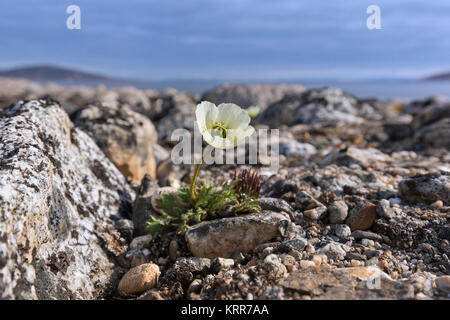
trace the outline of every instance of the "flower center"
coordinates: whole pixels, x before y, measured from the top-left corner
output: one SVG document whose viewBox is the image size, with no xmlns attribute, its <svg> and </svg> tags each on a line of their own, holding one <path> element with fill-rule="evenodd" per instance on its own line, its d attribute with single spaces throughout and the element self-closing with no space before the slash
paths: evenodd
<svg viewBox="0 0 450 320">
<path fill-rule="evenodd" d="M 224 124 L 220 123 L 221 122 L 216 122 L 211 126 L 212 132 L 212 133 L 214 136 L 219 135 L 223 138 L 226 138 L 227 134 L 227 129 Z"/>
</svg>

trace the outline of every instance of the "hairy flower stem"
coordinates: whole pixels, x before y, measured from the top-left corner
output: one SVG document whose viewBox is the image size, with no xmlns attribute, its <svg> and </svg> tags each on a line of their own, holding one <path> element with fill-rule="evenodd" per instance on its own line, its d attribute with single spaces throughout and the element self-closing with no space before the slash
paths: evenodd
<svg viewBox="0 0 450 320">
<path fill-rule="evenodd" d="M 199 171 L 201 167 L 202 163 L 200 163 L 196 165 L 192 181 L 191 182 L 189 191 L 191 199 L 195 202 L 194 203 L 198 200 L 197 199 L 195 188 L 195 185 Z"/>
</svg>

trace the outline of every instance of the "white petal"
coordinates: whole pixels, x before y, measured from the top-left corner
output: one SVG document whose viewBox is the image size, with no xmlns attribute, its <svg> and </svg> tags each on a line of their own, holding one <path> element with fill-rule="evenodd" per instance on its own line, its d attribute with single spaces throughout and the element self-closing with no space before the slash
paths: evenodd
<svg viewBox="0 0 450 320">
<path fill-rule="evenodd" d="M 216 121 L 224 124 L 226 128 L 231 129 L 245 128 L 250 123 L 251 119 L 246 111 L 242 109 L 238 106 L 234 104 L 230 103 L 223 103 L 218 106 L 218 112 L 219 112 L 217 116 Z"/>
<path fill-rule="evenodd" d="M 227 130 L 227 139 L 229 139 L 235 146 L 243 142 L 246 138 L 251 136 L 254 132 L 255 131 L 254 127 L 250 126 L 246 127 L 248 128 L 242 129 L 237 129 Z"/>
<path fill-rule="evenodd" d="M 206 101 L 202 101 L 199 105 L 198 103 L 195 113 L 198 127 L 201 133 L 205 132 L 215 121 L 216 118 L 219 112 L 218 113 L 218 108 L 213 103 Z"/>
<path fill-rule="evenodd" d="M 226 149 L 232 148 L 235 146 L 234 145 L 229 139 L 225 139 L 219 136 L 211 136 L 207 131 L 203 136 L 206 142 L 211 145 L 215 148 Z"/>
</svg>

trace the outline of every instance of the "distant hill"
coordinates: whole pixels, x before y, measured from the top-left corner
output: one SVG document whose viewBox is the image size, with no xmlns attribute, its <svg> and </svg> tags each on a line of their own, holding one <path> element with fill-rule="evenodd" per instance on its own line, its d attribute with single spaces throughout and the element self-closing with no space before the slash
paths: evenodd
<svg viewBox="0 0 450 320">
<path fill-rule="evenodd" d="M 425 80 L 429 80 L 433 81 L 434 80 L 438 81 L 447 80 L 445 81 L 450 80 L 450 72 L 444 72 L 446 73 L 442 73 L 429 76 L 423 79 Z"/>
<path fill-rule="evenodd" d="M 55 66 L 32 66 L 30 67 L 24 67 L 16 68 L 8 70 L 0 71 L 0 77 L 6 77 L 23 78 L 35 81 L 100 81 L 115 80 L 105 76 L 87 72 L 66 68 L 59 67 Z"/>
</svg>

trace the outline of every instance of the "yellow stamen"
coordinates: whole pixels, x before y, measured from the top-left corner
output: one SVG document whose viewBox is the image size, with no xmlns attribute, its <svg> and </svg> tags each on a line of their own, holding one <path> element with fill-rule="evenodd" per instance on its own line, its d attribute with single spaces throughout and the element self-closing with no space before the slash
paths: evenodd
<svg viewBox="0 0 450 320">
<path fill-rule="evenodd" d="M 214 130 L 215 130 L 219 131 L 222 137 L 222 138 L 226 138 L 227 134 L 227 129 L 224 124 L 220 123 L 221 122 L 216 122 L 210 127 Z"/>
</svg>

